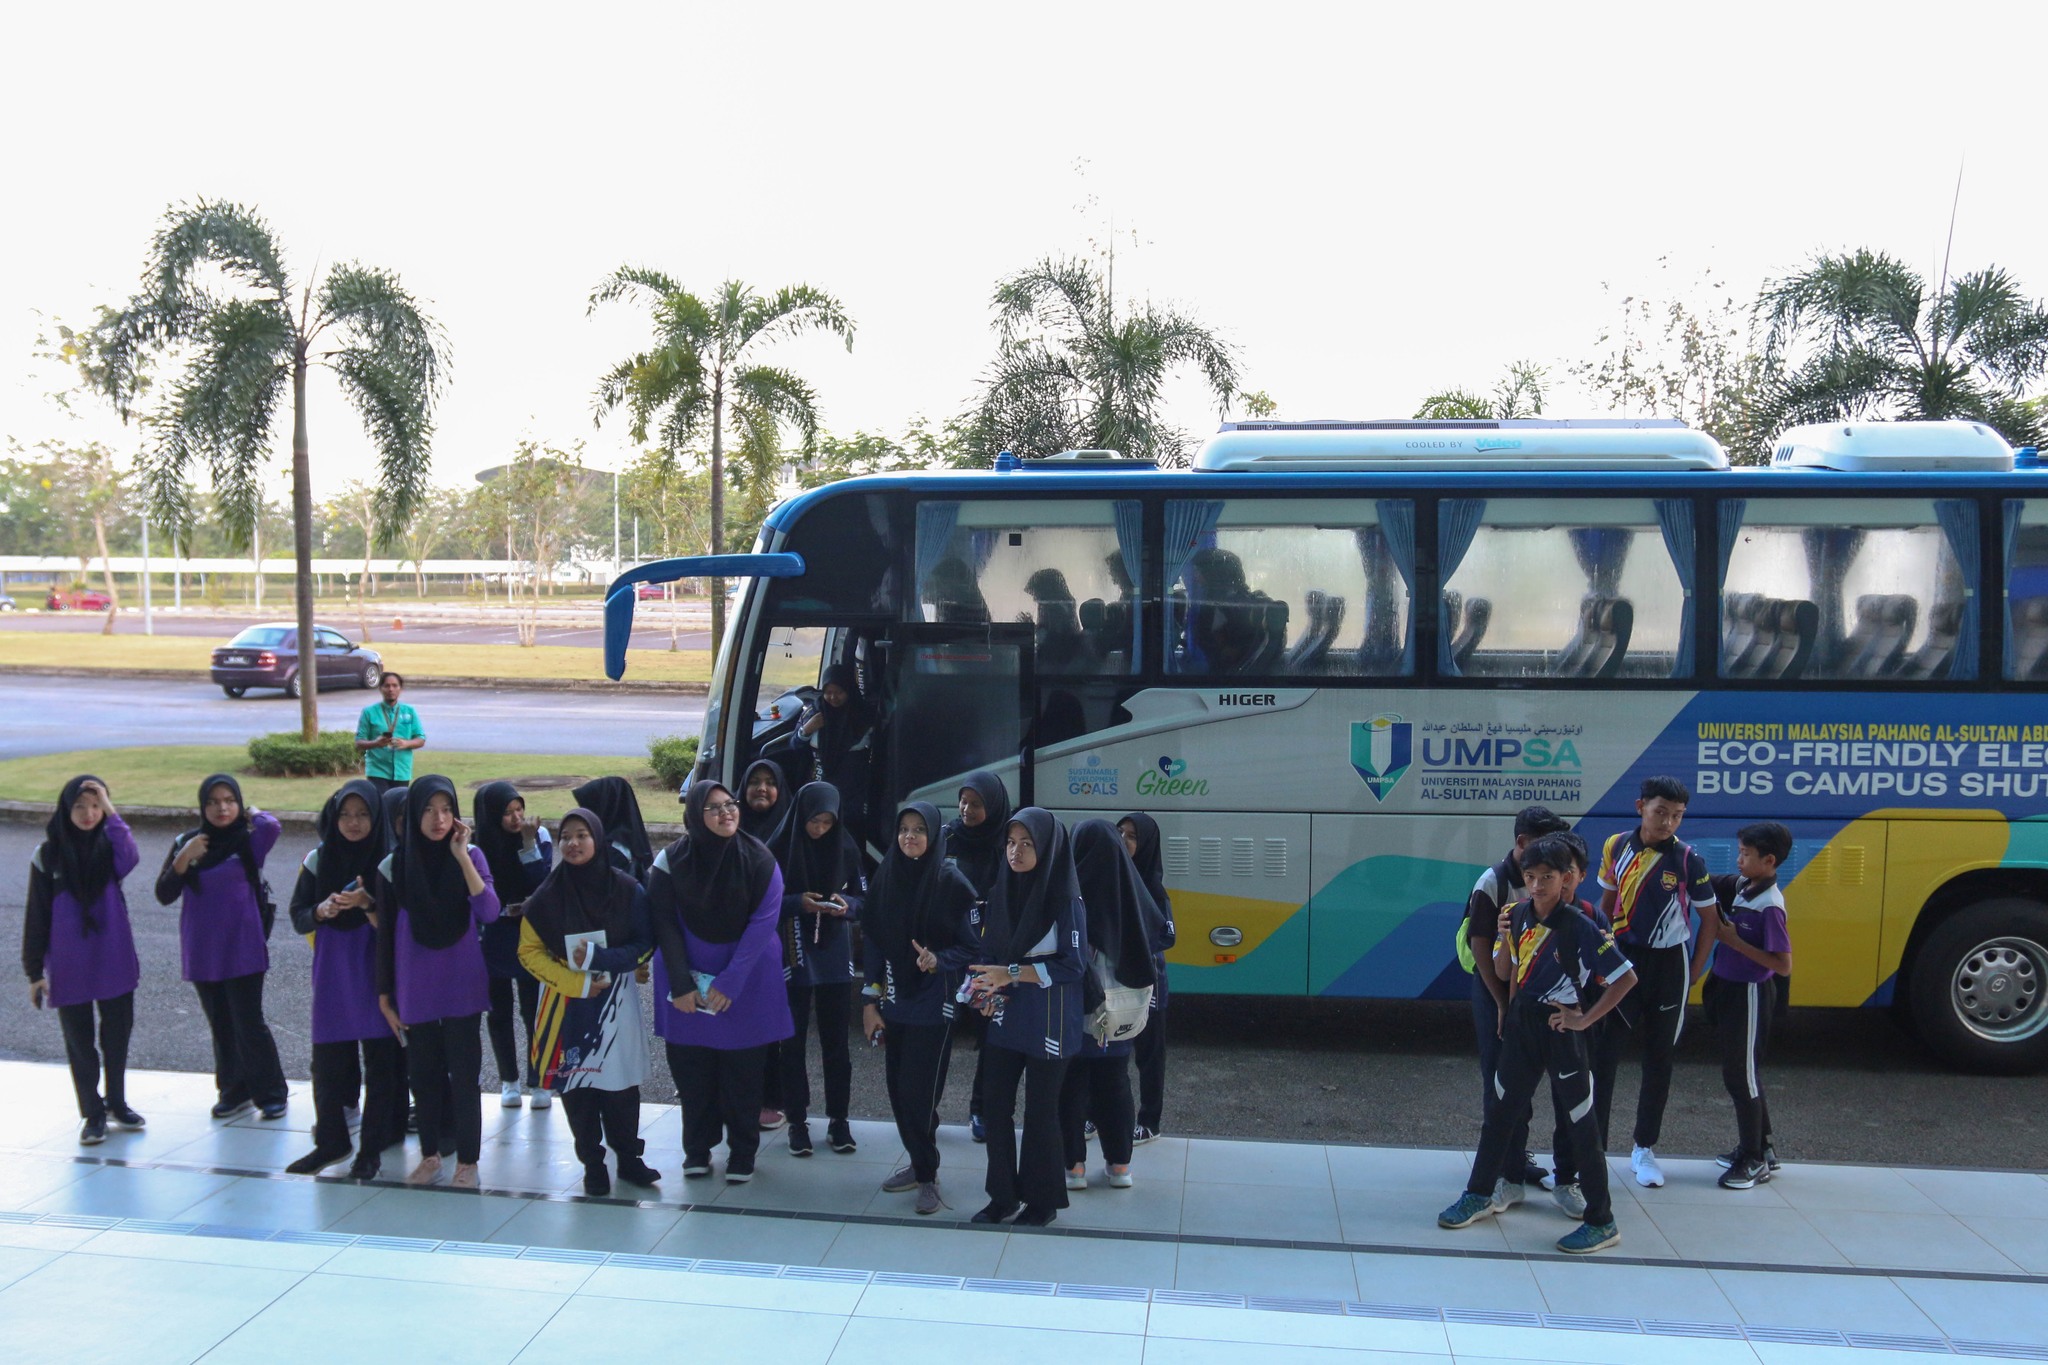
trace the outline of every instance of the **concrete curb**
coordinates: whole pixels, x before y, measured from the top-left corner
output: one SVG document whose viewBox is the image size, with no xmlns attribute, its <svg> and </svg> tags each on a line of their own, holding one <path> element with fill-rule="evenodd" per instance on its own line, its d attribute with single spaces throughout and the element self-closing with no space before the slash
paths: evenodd
<svg viewBox="0 0 2048 1365">
<path fill-rule="evenodd" d="M 524 691 L 591 691 L 622 690 L 700 696 L 708 695 L 708 683 L 691 682 L 673 683 L 630 680 L 532 679 L 502 679 L 485 677 L 408 674 L 405 680 L 407 688 L 458 687 Z M 80 669 L 46 665 L 0 664 L 0 675 L 126 679 L 153 681 L 208 681 L 204 672 L 197 670 L 148 669 L 144 668 Z"/>
<path fill-rule="evenodd" d="M 133 825 L 139 823 L 189 825 L 197 818 L 195 809 L 156 806 L 122 805 L 118 808 L 122 817 Z M 53 808 L 51 804 L 0 799 L 0 823 L 41 825 L 46 822 Z M 283 826 L 311 831 L 317 825 L 317 812 L 270 810 Z M 649 820 L 644 825 L 652 841 L 672 840 L 684 834 L 683 824 Z"/>
</svg>

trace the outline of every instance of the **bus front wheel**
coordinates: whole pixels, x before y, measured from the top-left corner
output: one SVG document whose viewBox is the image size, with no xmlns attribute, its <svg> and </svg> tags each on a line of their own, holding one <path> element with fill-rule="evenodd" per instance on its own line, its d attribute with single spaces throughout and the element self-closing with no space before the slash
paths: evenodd
<svg viewBox="0 0 2048 1365">
<path fill-rule="evenodd" d="M 2027 1073 L 2048 1067 L 2048 907 L 2034 900 L 2013 897 L 1988 900 L 1962 910 L 1936 927 L 1921 948 L 1910 976 L 1913 1013 L 1923 1041 L 1943 1059 L 1966 1070 L 2003 1074 Z"/>
</svg>

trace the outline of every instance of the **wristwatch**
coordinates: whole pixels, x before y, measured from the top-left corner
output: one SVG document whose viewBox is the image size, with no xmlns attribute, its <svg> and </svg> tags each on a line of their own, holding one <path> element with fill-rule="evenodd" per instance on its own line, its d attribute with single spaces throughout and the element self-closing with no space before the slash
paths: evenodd
<svg viewBox="0 0 2048 1365">
<path fill-rule="evenodd" d="M 1007 969 L 1010 980 L 1014 983 L 1020 979 L 1022 967 L 1019 964 L 1013 963 L 1008 965 Z"/>
</svg>

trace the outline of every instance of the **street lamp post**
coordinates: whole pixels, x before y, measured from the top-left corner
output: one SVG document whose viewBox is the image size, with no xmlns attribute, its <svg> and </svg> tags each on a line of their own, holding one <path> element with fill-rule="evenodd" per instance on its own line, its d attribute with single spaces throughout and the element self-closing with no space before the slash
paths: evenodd
<svg viewBox="0 0 2048 1365">
<path fill-rule="evenodd" d="M 151 586 L 150 535 L 149 519 L 146 513 L 141 517 L 142 545 L 142 577 L 141 587 L 144 635 L 153 635 L 153 619 Z"/>
<path fill-rule="evenodd" d="M 620 473 L 616 467 L 614 473 L 614 542 L 613 577 L 617 577 L 622 567 L 620 559 Z"/>
</svg>

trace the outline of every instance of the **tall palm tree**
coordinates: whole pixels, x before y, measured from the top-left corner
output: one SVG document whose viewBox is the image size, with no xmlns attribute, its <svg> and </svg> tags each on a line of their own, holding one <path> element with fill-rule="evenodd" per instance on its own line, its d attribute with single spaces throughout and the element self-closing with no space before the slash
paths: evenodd
<svg viewBox="0 0 2048 1365">
<path fill-rule="evenodd" d="M 1119 312 L 1111 285 L 1088 261 L 1072 258 L 1048 258 L 998 283 L 993 300 L 1000 348 L 973 419 L 974 435 L 985 444 L 1032 458 L 1071 448 L 1107 449 L 1172 465 L 1185 459 L 1188 435 L 1164 421 L 1160 411 L 1164 385 L 1175 370 L 1188 365 L 1198 370 L 1223 412 L 1240 384 L 1234 349 L 1185 313 L 1149 302 Z"/>
<path fill-rule="evenodd" d="M 1546 395 L 1547 368 L 1526 360 L 1512 363 L 1489 398 L 1462 387 L 1440 391 L 1426 398 L 1414 416 L 1423 420 L 1506 420 L 1539 417 L 1542 413 Z"/>
<path fill-rule="evenodd" d="M 654 346 L 618 363 L 600 379 L 594 400 L 598 422 L 624 404 L 630 417 L 632 440 L 645 444 L 658 422 L 658 440 L 672 451 L 686 448 L 701 432 L 709 435 L 711 553 L 725 553 L 726 436 L 735 435 L 753 487 L 764 489 L 771 483 L 784 423 L 797 428 L 806 457 L 815 449 L 820 415 L 813 390 L 792 371 L 750 359 L 762 347 L 778 339 L 813 331 L 830 332 L 852 349 L 855 325 L 836 297 L 807 285 L 790 286 L 764 297 L 738 281 L 726 281 L 707 300 L 690 293 L 670 275 L 643 267 L 621 266 L 593 289 L 587 310 L 629 296 L 645 303 L 653 316 Z M 723 581 L 711 580 L 712 657 L 721 647 L 725 626 Z"/>
<path fill-rule="evenodd" d="M 1862 250 L 1849 254 L 1815 256 L 1803 270 L 1767 285 L 1756 307 L 1766 327 L 1766 357 L 1782 366 L 1766 391 L 1761 417 L 1772 426 L 1847 418 L 1971 419 L 1988 422 L 2014 443 L 2036 442 L 2042 433 L 2040 410 L 2025 403 L 2026 391 L 2048 371 L 2048 309 L 2024 296 L 2013 277 L 1997 266 L 1949 279 L 1945 270 L 1932 292 L 1918 272 L 1885 254 Z"/>
<path fill-rule="evenodd" d="M 433 414 L 448 366 L 445 337 L 392 272 L 355 263 L 340 264 L 296 287 L 274 234 L 261 215 L 241 204 L 202 200 L 171 207 L 154 239 L 138 294 L 108 326 L 114 372 L 126 374 L 145 351 L 168 351 L 183 364 L 154 426 L 159 439 L 144 464 L 145 484 L 160 521 L 188 536 L 192 522 L 191 466 L 206 463 L 223 527 L 234 541 L 252 543 L 260 514 L 261 477 L 284 396 L 290 396 L 296 613 L 302 660 L 312 660 L 314 587 L 310 565 L 313 539 L 307 380 L 316 365 L 332 371 L 380 456 L 381 538 L 394 537 L 428 489 Z M 301 666 L 301 734 L 310 742 L 318 728 L 316 677 Z"/>
</svg>

